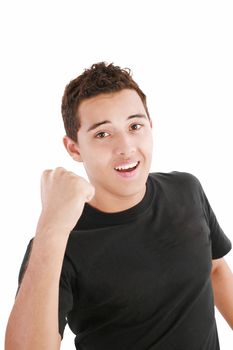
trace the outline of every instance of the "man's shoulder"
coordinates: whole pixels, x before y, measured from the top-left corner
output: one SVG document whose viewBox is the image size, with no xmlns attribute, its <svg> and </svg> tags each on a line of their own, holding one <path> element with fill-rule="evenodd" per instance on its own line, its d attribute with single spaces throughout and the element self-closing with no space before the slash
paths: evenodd
<svg viewBox="0 0 233 350">
<path fill-rule="evenodd" d="M 149 175 L 153 180 L 155 178 L 173 181 L 194 181 L 199 182 L 198 178 L 193 174 L 189 172 L 179 171 L 173 171 L 169 172 L 150 172 Z"/>
<path fill-rule="evenodd" d="M 161 186 L 176 186 L 184 188 L 184 187 L 195 188 L 195 189 L 200 186 L 200 182 L 196 175 L 192 173 L 183 171 L 172 171 L 170 172 L 150 172 L 149 174 L 149 178 L 154 182 L 158 181 L 157 182 L 161 184 Z"/>
</svg>

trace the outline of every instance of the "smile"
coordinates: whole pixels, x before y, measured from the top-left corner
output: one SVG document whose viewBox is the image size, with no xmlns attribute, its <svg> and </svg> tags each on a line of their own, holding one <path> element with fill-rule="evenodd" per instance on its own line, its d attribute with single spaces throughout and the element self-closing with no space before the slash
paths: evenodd
<svg viewBox="0 0 233 350">
<path fill-rule="evenodd" d="M 138 161 L 136 162 L 127 164 L 123 164 L 116 167 L 114 169 L 118 171 L 131 171 L 137 168 L 137 167 L 140 162 Z"/>
<path fill-rule="evenodd" d="M 140 162 L 138 161 L 136 162 L 129 163 L 127 164 L 123 164 L 118 166 L 114 168 L 119 174 L 125 177 L 131 177 L 136 174 L 136 170 L 138 167 Z"/>
</svg>

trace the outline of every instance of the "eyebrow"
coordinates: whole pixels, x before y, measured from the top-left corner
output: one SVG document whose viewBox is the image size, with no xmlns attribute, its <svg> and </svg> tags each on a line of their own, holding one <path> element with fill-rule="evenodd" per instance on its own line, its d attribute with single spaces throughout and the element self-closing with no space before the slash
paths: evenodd
<svg viewBox="0 0 233 350">
<path fill-rule="evenodd" d="M 108 124 L 109 122 L 111 125 L 111 121 L 107 120 L 105 120 L 94 124 L 88 128 L 87 132 L 91 131 L 104 124 Z M 127 116 L 127 120 L 129 120 L 135 118 L 141 118 L 148 119 L 146 115 L 144 114 L 134 114 L 136 115 L 132 115 L 128 117 Z"/>
</svg>

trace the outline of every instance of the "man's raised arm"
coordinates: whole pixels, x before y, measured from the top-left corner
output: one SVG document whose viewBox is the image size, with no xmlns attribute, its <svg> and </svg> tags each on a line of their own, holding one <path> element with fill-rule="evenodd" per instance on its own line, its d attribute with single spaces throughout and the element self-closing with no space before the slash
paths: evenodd
<svg viewBox="0 0 233 350">
<path fill-rule="evenodd" d="M 82 213 L 85 202 L 90 201 L 94 194 L 94 187 L 83 178 L 65 170 L 64 168 L 57 168 L 54 170 L 47 170 L 43 172 L 41 180 L 41 188 L 42 210 L 38 223 L 27 268 L 25 272 L 9 318 L 6 330 L 5 345 L 5 350 L 56 350 L 60 349 L 61 337 L 59 333 L 58 312 L 59 283 L 63 260 L 67 242 L 70 232 L 76 224 Z"/>
</svg>

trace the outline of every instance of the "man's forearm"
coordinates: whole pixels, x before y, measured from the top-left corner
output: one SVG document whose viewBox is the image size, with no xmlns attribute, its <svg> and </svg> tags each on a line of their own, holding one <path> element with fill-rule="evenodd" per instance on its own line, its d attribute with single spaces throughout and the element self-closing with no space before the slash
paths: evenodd
<svg viewBox="0 0 233 350">
<path fill-rule="evenodd" d="M 68 234 L 56 232 L 43 232 L 43 235 L 39 232 L 34 239 L 32 250 L 27 268 L 17 295 L 7 326 L 5 348 L 7 350 L 42 350 L 55 350 L 60 349 L 61 338 L 58 329 L 58 310 L 59 282 L 63 259 L 68 237 Z"/>
<path fill-rule="evenodd" d="M 221 263 L 217 269 L 213 272 L 211 277 L 212 279 L 212 284 L 214 295 L 215 304 L 218 309 L 233 330 L 233 274 L 226 262 L 222 259 Z"/>
</svg>

